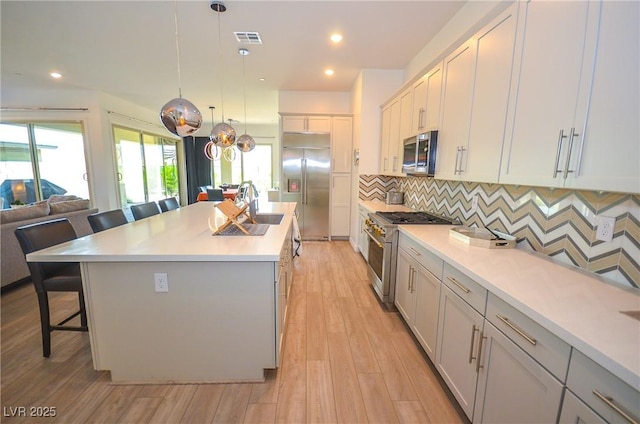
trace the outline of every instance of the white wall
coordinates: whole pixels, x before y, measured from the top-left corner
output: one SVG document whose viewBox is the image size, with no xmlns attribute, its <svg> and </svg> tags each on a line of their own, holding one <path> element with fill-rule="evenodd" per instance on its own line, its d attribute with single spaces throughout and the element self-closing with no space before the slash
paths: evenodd
<svg viewBox="0 0 640 424">
<path fill-rule="evenodd" d="M 315 114 L 351 114 L 351 97 L 350 92 L 327 92 L 295 91 L 282 91 L 279 93 L 278 108 L 278 113 Z"/>
</svg>

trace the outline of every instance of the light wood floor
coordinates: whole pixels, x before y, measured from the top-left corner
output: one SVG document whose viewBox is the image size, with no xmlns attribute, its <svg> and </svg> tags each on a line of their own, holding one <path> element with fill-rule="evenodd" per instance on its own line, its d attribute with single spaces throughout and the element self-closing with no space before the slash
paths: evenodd
<svg viewBox="0 0 640 424">
<path fill-rule="evenodd" d="M 29 422 L 34 418 L 10 416 L 16 407 L 44 407 L 55 407 L 56 417 L 45 422 L 76 423 L 180 423 L 240 422 L 250 423 L 302 423 L 306 422 L 379 423 L 411 422 L 416 423 L 451 423 L 463 421 L 398 315 L 381 308 L 367 282 L 365 263 L 360 255 L 354 252 L 348 242 L 305 242 L 296 261 L 288 315 L 283 364 L 280 369 L 267 371 L 265 384 L 166 385 L 112 385 L 108 372 L 93 371 L 88 333 L 54 332 L 51 358 L 42 358 L 37 301 L 30 283 L 2 295 L 1 354 L 1 393 L 4 423 Z M 72 295 L 54 296 L 52 308 L 63 315 L 77 306 Z"/>
</svg>

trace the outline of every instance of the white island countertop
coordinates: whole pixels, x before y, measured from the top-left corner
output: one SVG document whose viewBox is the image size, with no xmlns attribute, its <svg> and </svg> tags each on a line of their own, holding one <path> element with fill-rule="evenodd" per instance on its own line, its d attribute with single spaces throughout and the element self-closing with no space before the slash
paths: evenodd
<svg viewBox="0 0 640 424">
<path fill-rule="evenodd" d="M 193 262 L 216 261 L 234 262 L 239 261 L 251 261 L 256 262 L 267 261 L 274 262 L 279 260 L 281 249 L 292 220 L 296 205 L 295 202 L 260 202 L 258 213 L 283 213 L 284 217 L 280 225 L 270 225 L 266 234 L 262 236 L 222 236 L 214 235 L 210 225 L 215 227 L 225 222 L 227 218 L 210 202 L 200 202 L 187 206 L 84 237 L 27 255 L 27 261 L 74 262 L 115 262 L 168 261 Z"/>
<path fill-rule="evenodd" d="M 401 225 L 400 231 L 424 246 L 436 255 L 458 269 L 568 343 L 637 390 L 640 390 L 640 321 L 620 313 L 620 311 L 640 310 L 640 295 L 637 289 L 626 289 L 603 281 L 593 275 L 572 267 L 556 263 L 545 257 L 520 249 L 489 249 L 467 245 L 448 236 L 451 226 L 427 225 Z"/>
</svg>

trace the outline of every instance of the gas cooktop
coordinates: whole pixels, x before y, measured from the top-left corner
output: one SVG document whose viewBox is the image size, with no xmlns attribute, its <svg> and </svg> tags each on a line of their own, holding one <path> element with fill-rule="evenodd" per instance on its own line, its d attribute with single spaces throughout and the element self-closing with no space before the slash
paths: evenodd
<svg viewBox="0 0 640 424">
<path fill-rule="evenodd" d="M 453 220 L 426 212 L 376 212 L 376 214 L 384 220 L 392 224 L 441 224 L 452 225 L 456 223 Z"/>
</svg>

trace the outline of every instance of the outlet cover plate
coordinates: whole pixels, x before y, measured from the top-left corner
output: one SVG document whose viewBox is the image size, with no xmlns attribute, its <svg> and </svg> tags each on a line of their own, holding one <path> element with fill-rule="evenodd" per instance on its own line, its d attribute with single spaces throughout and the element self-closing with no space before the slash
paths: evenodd
<svg viewBox="0 0 640 424">
<path fill-rule="evenodd" d="M 614 231 L 615 225 L 615 218 L 603 216 L 599 216 L 597 219 L 596 235 L 596 239 L 607 242 L 611 242 L 613 238 Z"/>
</svg>

